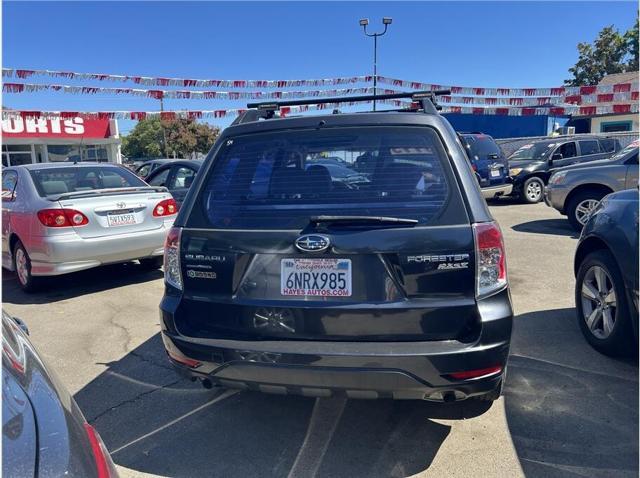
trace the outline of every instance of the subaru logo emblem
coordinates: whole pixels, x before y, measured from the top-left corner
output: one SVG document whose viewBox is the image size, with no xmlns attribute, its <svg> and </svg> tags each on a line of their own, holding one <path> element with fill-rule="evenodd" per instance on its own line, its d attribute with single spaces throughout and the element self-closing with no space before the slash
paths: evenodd
<svg viewBox="0 0 640 478">
<path fill-rule="evenodd" d="M 126 203 L 122 202 L 118 202 L 117 204 L 116 202 L 116 206 L 121 209 L 125 208 L 126 207 Z"/>
<path fill-rule="evenodd" d="M 325 250 L 330 246 L 330 241 L 328 237 L 321 235 L 303 235 L 296 240 L 295 244 L 298 249 L 304 252 L 320 252 Z"/>
</svg>

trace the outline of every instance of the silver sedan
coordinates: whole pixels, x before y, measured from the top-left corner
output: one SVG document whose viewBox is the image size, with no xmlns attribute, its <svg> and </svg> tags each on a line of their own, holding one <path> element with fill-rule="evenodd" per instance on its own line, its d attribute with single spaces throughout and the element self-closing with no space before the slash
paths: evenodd
<svg viewBox="0 0 640 478">
<path fill-rule="evenodd" d="M 99 163 L 47 163 L 4 168 L 2 176 L 2 267 L 16 271 L 20 286 L 26 291 L 33 291 L 40 285 L 42 276 L 53 276 L 82 270 L 106 264 L 139 260 L 145 267 L 156 268 L 161 266 L 165 237 L 175 218 L 178 208 L 174 200 L 165 188 L 151 187 L 125 168 L 118 165 Z"/>
</svg>

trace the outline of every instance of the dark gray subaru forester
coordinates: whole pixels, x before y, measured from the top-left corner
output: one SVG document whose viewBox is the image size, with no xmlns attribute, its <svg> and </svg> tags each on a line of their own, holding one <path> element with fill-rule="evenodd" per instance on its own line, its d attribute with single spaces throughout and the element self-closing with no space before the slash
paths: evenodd
<svg viewBox="0 0 640 478">
<path fill-rule="evenodd" d="M 254 105 L 225 130 L 212 149 L 185 200 L 165 245 L 165 293 L 161 303 L 162 337 L 170 360 L 180 371 L 208 386 L 218 386 L 311 396 L 344 395 L 355 398 L 389 397 L 449 402 L 474 397 L 493 401 L 500 395 L 509 349 L 513 315 L 508 286 L 504 246 L 500 229 L 491 216 L 454 130 L 436 110 L 434 92 L 375 96 L 379 99 L 413 98 L 407 110 L 283 118 L 288 106 L 320 102 L 371 101 L 373 96 Z"/>
</svg>

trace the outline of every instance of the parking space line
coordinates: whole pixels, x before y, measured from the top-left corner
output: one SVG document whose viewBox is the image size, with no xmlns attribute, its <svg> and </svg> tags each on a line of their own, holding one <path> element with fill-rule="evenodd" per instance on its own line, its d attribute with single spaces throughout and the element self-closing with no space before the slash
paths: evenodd
<svg viewBox="0 0 640 478">
<path fill-rule="evenodd" d="M 305 438 L 287 477 L 290 478 L 315 476 L 319 468 L 339 422 L 344 411 L 347 399 L 345 398 L 317 398 L 312 413 Z"/>
<path fill-rule="evenodd" d="M 164 425 L 140 437 L 135 439 L 116 449 L 110 452 L 112 455 L 121 451 L 128 447 L 164 430 L 207 407 L 230 397 L 240 391 L 237 390 L 227 390 L 220 395 L 208 402 L 171 421 Z"/>
</svg>

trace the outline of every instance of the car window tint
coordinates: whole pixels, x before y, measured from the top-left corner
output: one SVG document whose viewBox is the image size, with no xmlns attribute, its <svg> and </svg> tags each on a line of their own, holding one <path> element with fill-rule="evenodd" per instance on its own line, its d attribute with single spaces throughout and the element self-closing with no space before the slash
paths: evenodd
<svg viewBox="0 0 640 478">
<path fill-rule="evenodd" d="M 487 159 L 491 156 L 497 156 L 498 158 L 502 156 L 502 152 L 499 147 L 491 137 L 483 134 L 475 134 L 473 135 L 464 135 L 463 138 L 469 157 L 474 160 L 483 159 Z"/>
<path fill-rule="evenodd" d="M 144 165 L 139 169 L 138 174 L 139 176 L 144 177 L 148 175 L 150 171 L 151 167 L 150 165 Z"/>
<path fill-rule="evenodd" d="M 597 140 L 581 140 L 579 142 L 581 151 L 581 155 L 595 154 L 599 153 L 599 145 Z"/>
<path fill-rule="evenodd" d="M 151 178 L 147 183 L 153 186 L 165 186 L 170 172 L 170 168 L 166 168 L 166 169 L 160 171 Z"/>
<path fill-rule="evenodd" d="M 175 169 L 175 173 L 171 182 L 168 189 L 180 189 L 189 187 L 195 175 L 195 171 L 189 167 L 182 166 Z"/>
<path fill-rule="evenodd" d="M 562 154 L 563 158 L 566 158 L 575 157 L 577 154 L 576 142 L 569 142 L 564 144 L 559 147 L 557 152 L 561 154 Z"/>
<path fill-rule="evenodd" d="M 129 187 L 142 187 L 146 184 L 134 174 L 125 168 L 121 167 L 76 167 L 71 166 L 67 167 L 48 168 L 28 170 L 41 197 L 69 192 L 77 192 L 89 190 L 106 189 Z"/>
<path fill-rule="evenodd" d="M 308 223 L 309 217 L 322 214 L 388 216 L 417 219 L 421 225 L 428 223 L 439 215 L 448 203 L 463 211 L 460 198 L 450 193 L 454 184 L 442 144 L 432 128 L 356 127 L 337 130 L 311 130 L 243 135 L 226 141 L 214 161 L 198 200 L 208 225 L 219 228 L 302 228 Z"/>
<path fill-rule="evenodd" d="M 614 152 L 616 148 L 616 144 L 614 139 L 601 139 L 600 142 L 600 147 L 603 152 Z"/>
</svg>

